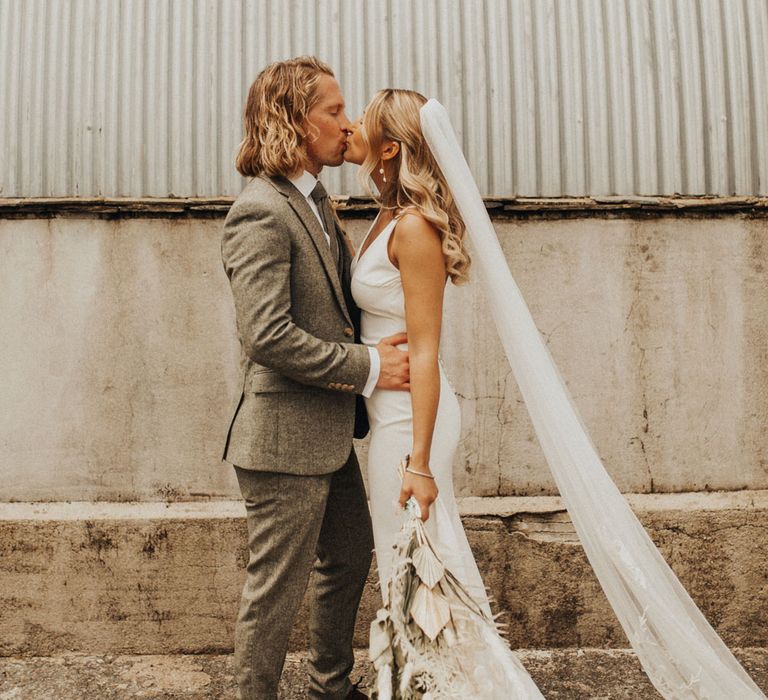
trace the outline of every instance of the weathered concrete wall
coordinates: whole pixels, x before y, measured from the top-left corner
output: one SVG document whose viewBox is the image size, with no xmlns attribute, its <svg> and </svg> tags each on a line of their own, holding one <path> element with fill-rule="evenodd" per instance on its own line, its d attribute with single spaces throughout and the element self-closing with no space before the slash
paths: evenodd
<svg viewBox="0 0 768 700">
<path fill-rule="evenodd" d="M 243 578 L 246 532 L 241 502 L 198 504 L 5 504 L 0 511 L 0 655 L 46 655 L 66 650 L 93 653 L 168 653 L 231 650 L 236 609 Z M 628 647 L 627 641 L 594 576 L 559 498 L 551 497 L 471 498 L 461 503 L 465 527 L 486 585 L 506 615 L 510 645 L 514 648 L 587 647 Z M 702 612 L 730 646 L 768 646 L 768 491 L 725 494 L 663 494 L 630 496 L 631 506 Z M 374 562 L 364 595 L 356 629 L 356 646 L 367 646 L 368 625 L 381 602 Z M 292 649 L 306 648 L 306 599 L 291 637 Z"/>
<path fill-rule="evenodd" d="M 221 220 L 68 218 L 0 220 L 0 500 L 176 500 L 239 495 L 231 469 L 219 460 L 225 430 L 238 393 L 237 348 L 230 291 L 219 261 Z M 764 438 L 768 411 L 768 218 L 729 216 L 720 218 L 576 219 L 495 222 L 511 268 L 610 473 L 624 492 L 768 488 L 768 444 Z M 454 468 L 460 495 L 552 494 L 556 492 L 477 285 L 449 290 L 442 355 L 463 407 L 463 438 Z M 349 221 L 352 237 L 360 240 L 368 221 Z"/>
</svg>

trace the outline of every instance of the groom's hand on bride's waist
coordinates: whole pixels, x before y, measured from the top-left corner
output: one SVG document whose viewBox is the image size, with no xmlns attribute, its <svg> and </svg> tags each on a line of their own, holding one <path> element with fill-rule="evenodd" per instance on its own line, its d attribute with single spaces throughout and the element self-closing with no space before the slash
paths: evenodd
<svg viewBox="0 0 768 700">
<path fill-rule="evenodd" d="M 379 377 L 376 387 L 382 389 L 410 391 L 410 378 L 408 352 L 396 346 L 407 343 L 407 336 L 405 331 L 397 334 L 383 338 L 375 347 L 380 357 L 380 370 Z"/>
</svg>

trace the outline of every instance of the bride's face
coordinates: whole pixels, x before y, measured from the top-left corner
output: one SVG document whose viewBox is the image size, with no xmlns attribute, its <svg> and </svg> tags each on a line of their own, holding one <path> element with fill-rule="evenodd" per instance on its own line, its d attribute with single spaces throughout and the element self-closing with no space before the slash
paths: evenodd
<svg viewBox="0 0 768 700">
<path fill-rule="evenodd" d="M 348 130 L 349 134 L 347 144 L 347 148 L 344 154 L 344 161 L 360 165 L 365 161 L 368 153 L 368 148 L 362 136 L 363 124 L 362 116 L 357 120 L 350 124 Z"/>
</svg>

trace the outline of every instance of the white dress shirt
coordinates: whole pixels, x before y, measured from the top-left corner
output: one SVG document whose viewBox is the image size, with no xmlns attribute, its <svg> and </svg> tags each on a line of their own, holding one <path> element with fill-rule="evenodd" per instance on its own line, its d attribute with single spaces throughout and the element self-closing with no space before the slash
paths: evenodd
<svg viewBox="0 0 768 700">
<path fill-rule="evenodd" d="M 325 228 L 322 218 L 315 202 L 311 195 L 317 182 L 317 178 L 307 171 L 303 171 L 300 175 L 288 179 L 299 191 L 305 198 L 310 208 L 318 220 L 326 238 L 327 243 L 330 245 L 330 239 L 329 232 Z M 362 396 L 370 397 L 378 381 L 380 373 L 380 359 L 378 351 L 375 348 L 368 346 L 370 358 L 370 368 L 368 378 L 362 392 Z"/>
</svg>

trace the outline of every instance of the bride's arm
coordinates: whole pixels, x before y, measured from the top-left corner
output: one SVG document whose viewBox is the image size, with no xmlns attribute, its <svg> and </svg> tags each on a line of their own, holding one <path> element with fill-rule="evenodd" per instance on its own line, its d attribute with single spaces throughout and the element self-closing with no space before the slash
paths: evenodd
<svg viewBox="0 0 768 700">
<path fill-rule="evenodd" d="M 416 471 L 430 473 L 430 453 L 440 393 L 440 379 L 438 355 L 442 316 L 443 296 L 446 280 L 446 271 L 440 235 L 434 226 L 417 214 L 406 214 L 397 224 L 392 235 L 390 252 L 393 263 L 399 268 L 403 287 L 410 368 L 410 385 L 413 414 L 413 445 L 409 467 Z M 427 520 L 429 506 L 438 495 L 435 480 L 406 472 L 400 499 L 402 505 L 412 493 L 421 505 L 422 519 Z"/>
</svg>

